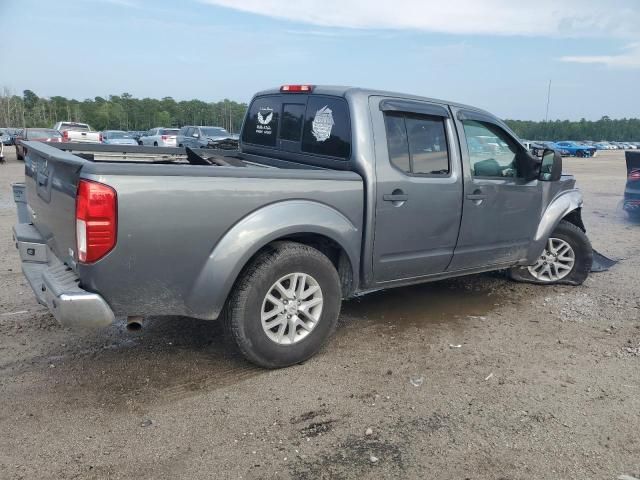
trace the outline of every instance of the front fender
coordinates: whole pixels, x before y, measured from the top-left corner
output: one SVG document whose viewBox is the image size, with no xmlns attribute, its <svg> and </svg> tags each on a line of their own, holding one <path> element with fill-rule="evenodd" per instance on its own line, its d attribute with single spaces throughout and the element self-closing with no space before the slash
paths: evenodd
<svg viewBox="0 0 640 480">
<path fill-rule="evenodd" d="M 527 264 L 533 264 L 541 254 L 548 239 L 559 223 L 567 214 L 582 207 L 583 203 L 582 193 L 577 189 L 572 189 L 560 193 L 550 202 L 542 216 L 540 221 L 534 238 L 528 250 L 527 259 Z"/>
<path fill-rule="evenodd" d="M 218 317 L 239 274 L 253 255 L 270 242 L 295 234 L 318 234 L 330 238 L 343 248 L 350 260 L 354 280 L 358 279 L 361 237 L 361 231 L 348 219 L 334 208 L 317 202 L 302 200 L 291 200 L 268 205 L 247 215 L 232 227 L 214 247 L 192 288 L 187 299 L 187 307 L 196 318 L 213 319 Z"/>
</svg>

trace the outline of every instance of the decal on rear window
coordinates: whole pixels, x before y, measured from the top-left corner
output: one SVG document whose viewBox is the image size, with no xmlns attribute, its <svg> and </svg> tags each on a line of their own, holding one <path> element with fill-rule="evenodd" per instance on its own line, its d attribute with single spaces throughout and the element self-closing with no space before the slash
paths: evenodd
<svg viewBox="0 0 640 480">
<path fill-rule="evenodd" d="M 332 111 L 327 104 L 325 106 L 317 111 L 312 122 L 312 133 L 318 142 L 323 142 L 330 138 L 332 128 L 335 123 L 333 117 Z"/>
<path fill-rule="evenodd" d="M 273 108 L 266 106 L 268 107 L 263 107 L 258 111 L 257 116 L 256 133 L 266 135 L 272 135 L 272 129 L 270 123 L 272 122 L 274 115 Z"/>
</svg>

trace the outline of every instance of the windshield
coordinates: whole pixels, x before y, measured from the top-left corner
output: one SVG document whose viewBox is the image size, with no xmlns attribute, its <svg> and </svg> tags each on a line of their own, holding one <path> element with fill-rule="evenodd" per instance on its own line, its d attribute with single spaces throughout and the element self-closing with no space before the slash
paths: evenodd
<svg viewBox="0 0 640 480">
<path fill-rule="evenodd" d="M 201 131 L 204 136 L 214 137 L 219 136 L 229 136 L 229 132 L 223 128 L 217 127 L 201 127 Z"/>
<path fill-rule="evenodd" d="M 107 131 L 109 132 L 105 132 L 105 137 L 108 139 L 118 139 L 129 138 L 133 138 L 129 133 L 122 131 Z"/>
<path fill-rule="evenodd" d="M 51 138 L 59 138 L 63 136 L 57 131 L 52 129 L 31 129 L 27 131 L 27 139 Z"/>
</svg>

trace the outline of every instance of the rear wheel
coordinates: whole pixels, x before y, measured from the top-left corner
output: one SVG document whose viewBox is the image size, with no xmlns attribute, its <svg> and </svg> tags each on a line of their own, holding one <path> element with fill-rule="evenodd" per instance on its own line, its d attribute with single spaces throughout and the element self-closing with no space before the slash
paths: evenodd
<svg viewBox="0 0 640 480">
<path fill-rule="evenodd" d="M 155 142 L 152 144 L 156 147 L 159 145 L 157 144 L 159 143 Z"/>
<path fill-rule="evenodd" d="M 559 284 L 580 285 L 585 281 L 590 272 L 593 261 L 593 252 L 591 244 L 587 236 L 580 228 L 566 220 L 562 220 L 551 235 L 547 242 L 544 250 L 534 265 L 510 269 L 510 276 L 513 280 L 539 284 Z"/>
<path fill-rule="evenodd" d="M 318 250 L 308 246 L 292 242 L 277 242 L 273 247 L 259 255 L 245 270 L 236 284 L 225 308 L 224 318 L 227 331 L 245 357 L 253 363 L 266 368 L 281 368 L 302 362 L 316 354 L 336 328 L 341 302 L 341 286 L 338 274 L 330 260 Z"/>
<path fill-rule="evenodd" d="M 16 155 L 18 160 L 24 160 L 24 158 L 23 154 L 21 154 L 19 149 L 16 146 Z"/>
</svg>

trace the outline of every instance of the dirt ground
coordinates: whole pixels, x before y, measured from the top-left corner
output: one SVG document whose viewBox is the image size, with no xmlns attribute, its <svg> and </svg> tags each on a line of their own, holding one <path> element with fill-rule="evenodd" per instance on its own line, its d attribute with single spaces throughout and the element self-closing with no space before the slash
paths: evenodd
<svg viewBox="0 0 640 480">
<path fill-rule="evenodd" d="M 372 294 L 345 304 L 337 334 L 321 353 L 303 365 L 276 371 L 260 370 L 249 365 L 224 342 L 219 324 L 182 318 L 151 318 L 139 334 L 128 333 L 120 323 L 102 331 L 77 332 L 62 328 L 36 300 L 21 273 L 18 256 L 10 236 L 16 215 L 9 184 L 23 178 L 23 166 L 9 149 L 8 163 L 0 166 L 0 479 L 316 479 L 320 478 L 575 479 L 614 479 L 623 474 L 640 477 L 640 225 L 628 222 L 620 207 L 626 172 L 622 152 L 607 152 L 593 159 L 567 159 L 564 168 L 574 174 L 585 194 L 584 219 L 594 246 L 610 256 L 625 259 L 607 273 L 593 274 L 582 287 L 543 287 L 512 283 L 497 273 Z"/>
</svg>

